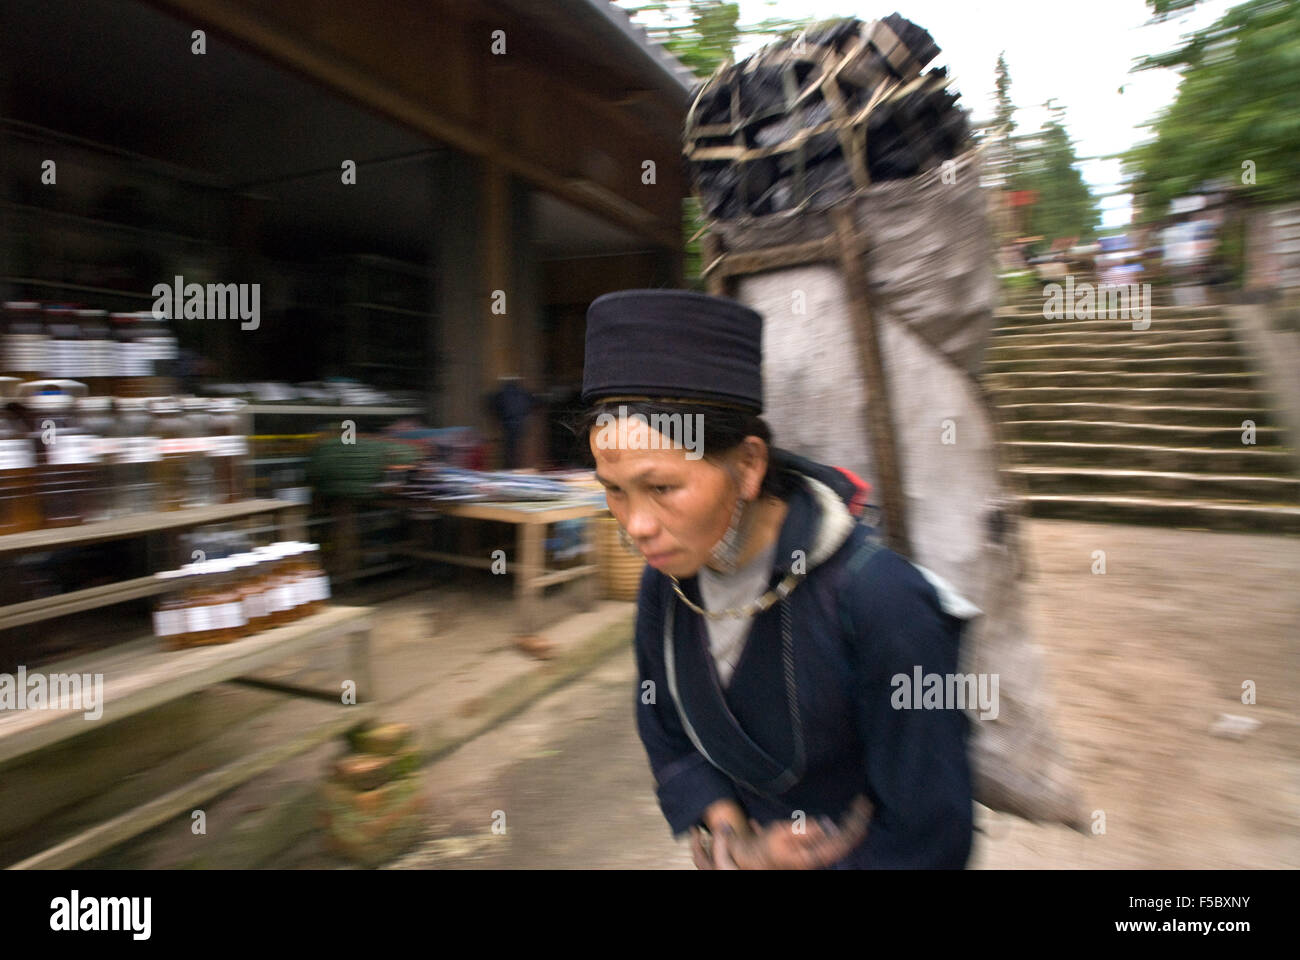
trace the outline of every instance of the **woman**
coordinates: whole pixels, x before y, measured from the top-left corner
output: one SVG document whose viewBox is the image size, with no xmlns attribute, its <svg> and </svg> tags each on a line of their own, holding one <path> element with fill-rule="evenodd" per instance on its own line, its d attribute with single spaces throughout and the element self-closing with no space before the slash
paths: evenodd
<svg viewBox="0 0 1300 960">
<path fill-rule="evenodd" d="M 660 807 L 675 835 L 691 830 L 694 859 L 700 868 L 963 867 L 969 854 L 973 818 L 963 710 L 914 708 L 895 694 L 897 675 L 956 674 L 962 621 L 948 612 L 925 574 L 880 544 L 856 517 L 866 486 L 850 474 L 771 447 L 771 433 L 761 417 L 761 316 L 735 301 L 684 291 L 634 289 L 599 297 L 588 311 L 583 400 L 589 407 L 582 423 L 610 507 L 626 542 L 648 560 L 639 591 L 635 643 L 639 677 L 636 723 L 655 777 Z"/>
</svg>

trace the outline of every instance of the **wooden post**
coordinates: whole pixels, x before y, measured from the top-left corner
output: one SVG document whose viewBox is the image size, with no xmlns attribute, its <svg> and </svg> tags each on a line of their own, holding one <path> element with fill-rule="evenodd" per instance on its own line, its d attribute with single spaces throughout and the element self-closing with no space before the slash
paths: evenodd
<svg viewBox="0 0 1300 960">
<path fill-rule="evenodd" d="M 873 462 L 881 488 L 881 499 L 888 546 L 897 553 L 910 557 L 910 541 L 907 533 L 904 494 L 887 381 L 884 372 L 878 327 L 870 307 L 870 294 L 866 271 L 866 243 L 857 228 L 852 207 L 839 206 L 830 211 L 839 247 L 839 264 L 846 285 L 860 354 L 861 368 L 868 400 L 868 430 Z"/>
<path fill-rule="evenodd" d="M 701 270 L 708 268 L 722 253 L 722 244 L 720 238 L 712 232 L 707 232 L 701 238 Z M 719 296 L 727 296 L 727 287 L 726 278 L 716 269 L 706 277 L 706 290 L 710 295 Z"/>
</svg>

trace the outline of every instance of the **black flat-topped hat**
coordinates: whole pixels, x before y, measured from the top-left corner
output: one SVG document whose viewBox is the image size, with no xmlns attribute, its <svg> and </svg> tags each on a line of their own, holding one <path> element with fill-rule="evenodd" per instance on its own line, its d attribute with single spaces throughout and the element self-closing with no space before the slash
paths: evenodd
<svg viewBox="0 0 1300 960">
<path fill-rule="evenodd" d="M 634 289 L 605 294 L 592 301 L 587 314 L 582 402 L 649 400 L 710 403 L 762 412 L 762 316 L 749 307 L 730 299 L 689 291 L 665 289 Z"/>
</svg>

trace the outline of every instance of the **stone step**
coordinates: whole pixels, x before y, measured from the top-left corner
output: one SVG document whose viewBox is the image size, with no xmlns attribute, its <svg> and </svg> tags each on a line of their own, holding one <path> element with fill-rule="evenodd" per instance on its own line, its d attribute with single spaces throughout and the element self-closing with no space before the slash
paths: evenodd
<svg viewBox="0 0 1300 960">
<path fill-rule="evenodd" d="M 1191 373 L 1232 372 L 1244 372 L 1248 369 L 1244 358 L 1237 356 L 1222 357 L 1218 356 L 1162 357 L 1138 358 L 1121 356 L 1068 358 L 1046 357 L 1035 359 L 989 359 L 985 361 L 985 370 L 990 373 L 1017 372 L 1085 372 L 1102 371 L 1144 373 L 1179 372 Z"/>
<path fill-rule="evenodd" d="M 1175 426 L 1107 421 L 1034 420 L 1030 421 L 1004 421 L 1000 427 L 1000 437 L 1006 441 L 1040 441 L 1153 445 L 1188 446 L 1226 450 L 1253 446 L 1242 442 L 1243 431 L 1239 428 L 1224 428 L 1189 426 Z M 1274 448 L 1282 445 L 1281 431 L 1277 428 L 1264 426 L 1255 431 L 1256 446 Z"/>
<path fill-rule="evenodd" d="M 1182 471 L 1157 471 L 1108 467 L 1074 467 L 1034 465 L 1019 465 L 1005 468 L 1003 473 L 1013 485 L 1031 495 L 1102 495 L 1172 497 L 1180 499 L 1280 503 L 1300 508 L 1300 480 L 1290 476 L 1198 473 Z"/>
<path fill-rule="evenodd" d="M 1203 387 L 1241 389 L 1253 389 L 1256 385 L 1255 375 L 1251 372 L 1200 373 L 1168 372 L 1135 373 L 1118 371 L 1088 371 L 1084 370 L 1056 371 L 1028 371 L 986 372 L 980 377 L 988 390 L 1011 388 L 1052 386 L 1064 388 L 1083 387 L 1113 387 L 1129 389 L 1156 387 L 1171 389 L 1197 389 Z"/>
<path fill-rule="evenodd" d="M 1112 403 L 1063 402 L 1059 403 L 1033 403 L 999 404 L 1001 419 L 1015 421 L 1048 421 L 1065 420 L 1088 421 L 1115 421 L 1127 423 L 1165 425 L 1184 425 L 1242 430 L 1243 420 L 1251 420 L 1257 427 L 1278 426 L 1275 413 L 1268 407 L 1255 408 L 1182 405 L 1132 405 Z"/>
<path fill-rule="evenodd" d="M 1147 524 L 1217 530 L 1255 531 L 1276 534 L 1300 534 L 1300 508 L 1285 504 L 1245 504 L 1221 501 L 1151 497 L 1032 495 L 1023 500 L 1031 516 L 1099 522 Z"/>
<path fill-rule="evenodd" d="M 1213 387 L 1155 387 L 1133 388 L 1111 387 L 1068 387 L 1043 386 L 1039 387 L 1001 387 L 988 389 L 996 404 L 1088 402 L 1125 404 L 1139 406 L 1167 403 L 1209 406 L 1241 406 L 1253 408 L 1263 407 L 1271 403 L 1268 394 L 1260 390 Z"/>
<path fill-rule="evenodd" d="M 990 349 L 1005 346 L 1021 345 L 1078 344 L 1115 345 L 1117 349 L 1126 348 L 1131 344 L 1193 344 L 1227 342 L 1235 342 L 1232 331 L 1225 327 L 1215 327 L 1184 329 L 1159 329 L 1154 327 L 1147 330 L 1137 331 L 1131 329 L 1087 331 L 1031 332 L 1032 328 L 1003 328 L 1025 330 L 1025 333 L 1009 333 L 999 334 L 992 338 L 988 345 Z"/>
<path fill-rule="evenodd" d="M 1134 341 L 1124 342 L 1092 343 L 1077 341 L 1068 341 L 1056 343 L 1008 343 L 999 337 L 990 344 L 985 357 L 986 361 L 1025 359 L 1055 359 L 1062 368 L 1068 367 L 1077 359 L 1116 357 L 1126 359 L 1180 358 L 1201 357 L 1211 358 L 1242 357 L 1236 343 L 1232 341 L 1166 343 Z"/>
<path fill-rule="evenodd" d="M 1010 441 L 1001 445 L 1009 462 L 1029 465 L 1093 467 L 1102 466 L 1177 472 L 1287 475 L 1295 472 L 1295 460 L 1290 452 L 1279 448 L 1263 448 L 1257 445 L 1242 445 L 1238 448 L 1181 447 L 1150 444 L 1125 444 L 1058 441 Z"/>
<path fill-rule="evenodd" d="M 994 334 L 999 336 L 1010 333 L 1045 333 L 1090 332 L 1139 333 L 1157 331 L 1198 330 L 1210 329 L 1228 331 L 1232 329 L 1229 325 L 1214 318 L 1171 318 L 1153 319 L 1145 330 L 1135 329 L 1131 321 L 1109 319 L 1062 321 L 1049 321 L 1039 318 L 1036 323 L 1031 317 L 995 318 Z"/>
<path fill-rule="evenodd" d="M 1200 306 L 1157 305 L 1150 306 L 1150 319 L 1154 325 L 1160 319 L 1211 318 L 1219 321 L 1225 315 L 1223 307 L 1214 305 Z M 994 316 L 1012 318 L 1036 317 L 1044 320 L 1073 321 L 1091 319 L 1077 311 L 1073 317 L 1066 311 L 1058 317 L 1054 311 L 1048 310 L 1053 316 L 1044 316 L 1048 301 L 1044 298 L 1030 303 L 1018 304 L 1011 308 L 999 307 L 994 309 Z M 1132 323 L 1132 312 L 1124 319 L 1122 309 L 1108 310 L 1106 304 L 1099 304 L 1094 300 L 1093 310 L 1082 312 L 1093 314 L 1093 318 L 1123 319 L 1128 323 Z M 1143 318 L 1147 313 L 1146 309 L 1140 309 L 1139 312 Z"/>
</svg>

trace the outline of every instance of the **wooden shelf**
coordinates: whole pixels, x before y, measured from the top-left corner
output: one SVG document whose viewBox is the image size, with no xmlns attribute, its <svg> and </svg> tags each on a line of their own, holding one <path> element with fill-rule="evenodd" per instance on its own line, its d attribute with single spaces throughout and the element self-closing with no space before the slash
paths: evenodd
<svg viewBox="0 0 1300 960">
<path fill-rule="evenodd" d="M 226 521 L 267 512 L 289 509 L 299 505 L 286 501 L 270 499 L 254 499 L 235 503 L 138 514 L 104 521 L 0 536 L 0 553 L 29 552 L 138 536 L 158 531 Z"/>
<path fill-rule="evenodd" d="M 160 705 L 216 683 L 231 680 L 288 657 L 300 650 L 350 633 L 368 638 L 370 607 L 332 606 L 311 617 L 226 644 L 165 651 L 153 636 L 61 662 L 32 668 L 29 673 L 103 675 L 102 714 L 95 723 L 110 723 Z M 89 722 L 83 710 L 27 709 L 0 712 L 0 764 L 86 732 Z M 357 701 L 369 699 L 368 667 L 357 665 Z"/>
<path fill-rule="evenodd" d="M 7 201 L 0 201 L 0 206 L 20 215 L 26 215 L 60 220 L 71 225 L 112 232 L 119 232 L 153 240 L 194 245 L 219 246 L 215 243 L 201 238 L 160 229 L 139 226 L 66 211 L 56 210 L 38 206 Z"/>
<path fill-rule="evenodd" d="M 0 630 L 155 595 L 167 589 L 167 581 L 151 576 L 122 581 L 12 604 L 0 608 Z"/>
<path fill-rule="evenodd" d="M 433 310 L 421 310 L 375 303 L 361 302 L 342 303 L 341 308 L 358 308 L 378 312 L 382 312 L 414 317 L 428 318 L 433 316 Z"/>
<path fill-rule="evenodd" d="M 152 301 L 157 299 L 152 294 L 148 294 L 110 288 L 105 288 L 31 278 L 5 276 L 0 278 L 0 282 L 15 285 L 31 286 L 93 294 L 104 296 L 110 296 Z"/>
<path fill-rule="evenodd" d="M 273 732 L 255 738 L 259 747 L 218 768 L 207 771 L 153 799 L 119 813 L 12 864 L 5 869 L 66 869 L 93 857 L 193 809 L 293 757 L 334 739 L 375 716 L 377 707 L 371 703 L 357 703 L 341 710 L 308 701 L 295 701 L 285 706 L 287 713 L 281 722 L 296 732 L 286 740 L 278 725 Z M 223 750 L 204 744 L 166 762 L 169 769 L 201 767 L 204 759 Z M 251 734 L 243 729 L 230 731 L 224 738 L 238 743 Z"/>
<path fill-rule="evenodd" d="M 399 416 L 419 415 L 424 413 L 424 409 L 419 407 L 395 406 L 326 406 L 287 404 L 249 404 L 243 411 L 253 415 L 281 414 L 286 415 L 352 415 Z"/>
</svg>

